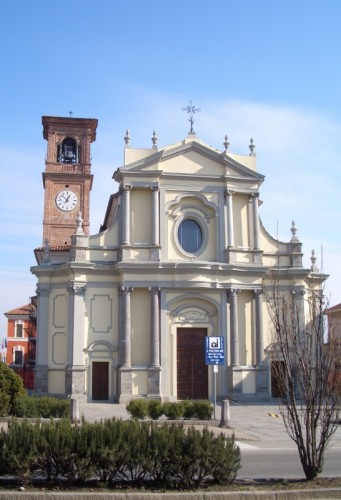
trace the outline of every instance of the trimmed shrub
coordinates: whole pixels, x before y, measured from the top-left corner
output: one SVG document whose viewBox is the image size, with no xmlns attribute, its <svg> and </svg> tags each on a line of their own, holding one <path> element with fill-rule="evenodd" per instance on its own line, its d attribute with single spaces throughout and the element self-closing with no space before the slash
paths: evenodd
<svg viewBox="0 0 341 500">
<path fill-rule="evenodd" d="M 170 420 L 178 420 L 182 418 L 183 417 L 184 409 L 182 402 L 167 402 L 163 403 L 163 412 L 166 417 Z"/>
<path fill-rule="evenodd" d="M 22 418 L 70 418 L 70 401 L 66 399 L 61 399 L 48 396 L 31 396 L 25 395 L 20 397 L 15 398 L 11 412 L 11 415 Z"/>
<path fill-rule="evenodd" d="M 182 400 L 183 412 L 183 418 L 186 419 L 191 419 L 195 418 L 194 402 L 190 400 L 184 400 L 183 402 Z"/>
<path fill-rule="evenodd" d="M 126 410 L 131 414 L 132 418 L 137 419 L 144 419 L 148 414 L 148 401 L 144 399 L 134 399 L 136 400 L 131 400 L 127 406 L 126 405 Z"/>
<path fill-rule="evenodd" d="M 163 406 L 161 402 L 157 400 L 150 400 L 148 403 L 148 415 L 151 419 L 156 420 L 162 416 L 164 411 L 163 408 Z"/>
<path fill-rule="evenodd" d="M 18 375 L 10 368 L 4 363 L 0 361 L 0 395 L 1 399 L 0 406 L 0 416 L 6 416 L 10 414 L 12 409 L 13 404 L 16 397 L 23 397 L 26 393 L 23 384 L 22 378 Z"/>
<path fill-rule="evenodd" d="M 200 420 L 211 420 L 213 411 L 213 406 L 209 401 L 205 400 L 199 401 L 201 400 L 195 400 L 197 401 L 193 401 L 193 405 L 194 417 Z"/>
</svg>

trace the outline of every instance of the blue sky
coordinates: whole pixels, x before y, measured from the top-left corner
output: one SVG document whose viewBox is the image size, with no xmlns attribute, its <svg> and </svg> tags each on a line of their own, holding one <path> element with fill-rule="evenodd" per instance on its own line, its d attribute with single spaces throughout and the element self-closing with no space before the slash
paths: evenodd
<svg viewBox="0 0 341 500">
<path fill-rule="evenodd" d="M 311 249 L 315 249 L 319 266 L 330 275 L 326 289 L 332 305 L 341 302 L 341 246 L 339 206 L 341 187 L 341 105 L 340 63 L 341 43 L 341 3 L 337 0 L 277 0 L 210 0 L 127 1 L 115 0 L 43 0 L 13 0 L 2 5 L 0 97 L 1 101 L 0 148 L 1 182 L 0 217 L 0 336 L 6 335 L 6 320 L 2 313 L 27 302 L 30 295 L 35 294 L 35 279 L 28 270 L 35 262 L 32 249 L 42 244 L 43 190 L 42 181 L 46 144 L 42 136 L 41 115 L 67 116 L 72 109 L 73 116 L 99 118 L 97 139 L 92 148 L 92 170 L 95 177 L 91 198 L 91 232 L 96 233 L 103 219 L 108 198 L 117 189 L 111 175 L 122 162 L 125 130 L 130 128 L 133 147 L 150 147 L 152 134 L 156 129 L 160 147 L 184 139 L 189 129 L 186 114 L 180 110 L 191 100 L 202 110 L 196 116 L 195 131 L 202 140 L 222 150 L 225 133 L 229 137 L 231 153 L 247 154 L 250 137 L 254 137 L 259 172 L 266 176 L 261 192 L 260 214 L 267 231 L 285 241 L 291 238 L 291 221 L 295 220 L 304 253 L 304 266 L 310 266 Z"/>
</svg>

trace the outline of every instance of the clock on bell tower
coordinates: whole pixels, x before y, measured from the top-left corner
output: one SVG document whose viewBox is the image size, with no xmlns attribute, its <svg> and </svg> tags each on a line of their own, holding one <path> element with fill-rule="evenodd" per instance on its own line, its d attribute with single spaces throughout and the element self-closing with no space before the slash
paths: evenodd
<svg viewBox="0 0 341 500">
<path fill-rule="evenodd" d="M 97 119 L 42 116 L 43 136 L 47 141 L 47 151 L 43 181 L 45 191 L 43 229 L 43 245 L 47 240 L 50 248 L 63 247 L 70 245 L 70 236 L 75 233 L 77 226 L 77 213 L 82 213 L 84 235 L 89 235 L 89 210 L 90 194 L 93 178 L 91 171 L 91 144 L 96 138 Z"/>
</svg>

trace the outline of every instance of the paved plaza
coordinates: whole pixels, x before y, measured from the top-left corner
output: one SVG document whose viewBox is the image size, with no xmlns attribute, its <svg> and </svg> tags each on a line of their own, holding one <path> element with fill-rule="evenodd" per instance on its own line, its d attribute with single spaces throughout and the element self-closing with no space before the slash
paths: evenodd
<svg viewBox="0 0 341 500">
<path fill-rule="evenodd" d="M 230 429 L 223 429 L 218 426 L 218 422 L 213 423 L 208 427 L 215 432 L 223 432 L 229 435 L 234 434 L 237 442 L 241 449 L 255 448 L 264 449 L 273 447 L 286 449 L 289 448 L 295 448 L 295 444 L 289 437 L 287 433 L 280 413 L 278 404 L 238 404 L 230 403 Z M 126 410 L 126 405 L 116 404 L 109 404 L 87 403 L 80 405 L 79 409 L 80 415 L 83 415 L 86 420 L 92 422 L 107 418 L 114 417 L 124 419 L 129 419 L 130 415 Z M 330 446 L 341 448 L 341 426 L 340 424 L 331 441 Z M 221 406 L 218 404 L 216 408 L 216 417 L 219 422 L 221 415 Z"/>
</svg>

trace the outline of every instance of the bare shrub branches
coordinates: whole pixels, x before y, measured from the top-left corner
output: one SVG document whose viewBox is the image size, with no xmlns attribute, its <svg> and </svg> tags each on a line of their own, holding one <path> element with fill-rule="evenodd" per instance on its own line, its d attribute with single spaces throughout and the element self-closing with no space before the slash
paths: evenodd
<svg viewBox="0 0 341 500">
<path fill-rule="evenodd" d="M 340 409 L 340 397 L 341 349 L 340 340 L 334 337 L 333 332 L 329 332 L 328 342 L 326 342 L 324 327 L 324 314 L 325 310 L 321 286 L 297 286 L 294 282 L 285 287 L 280 285 L 274 272 L 271 284 L 265 287 L 268 309 L 272 325 L 272 343 L 268 350 L 271 362 L 271 371 L 276 380 L 281 404 L 280 409 L 288 435 L 296 443 L 303 469 L 307 479 L 314 479 L 323 469 L 324 454 L 330 438 L 337 428 Z"/>
</svg>

